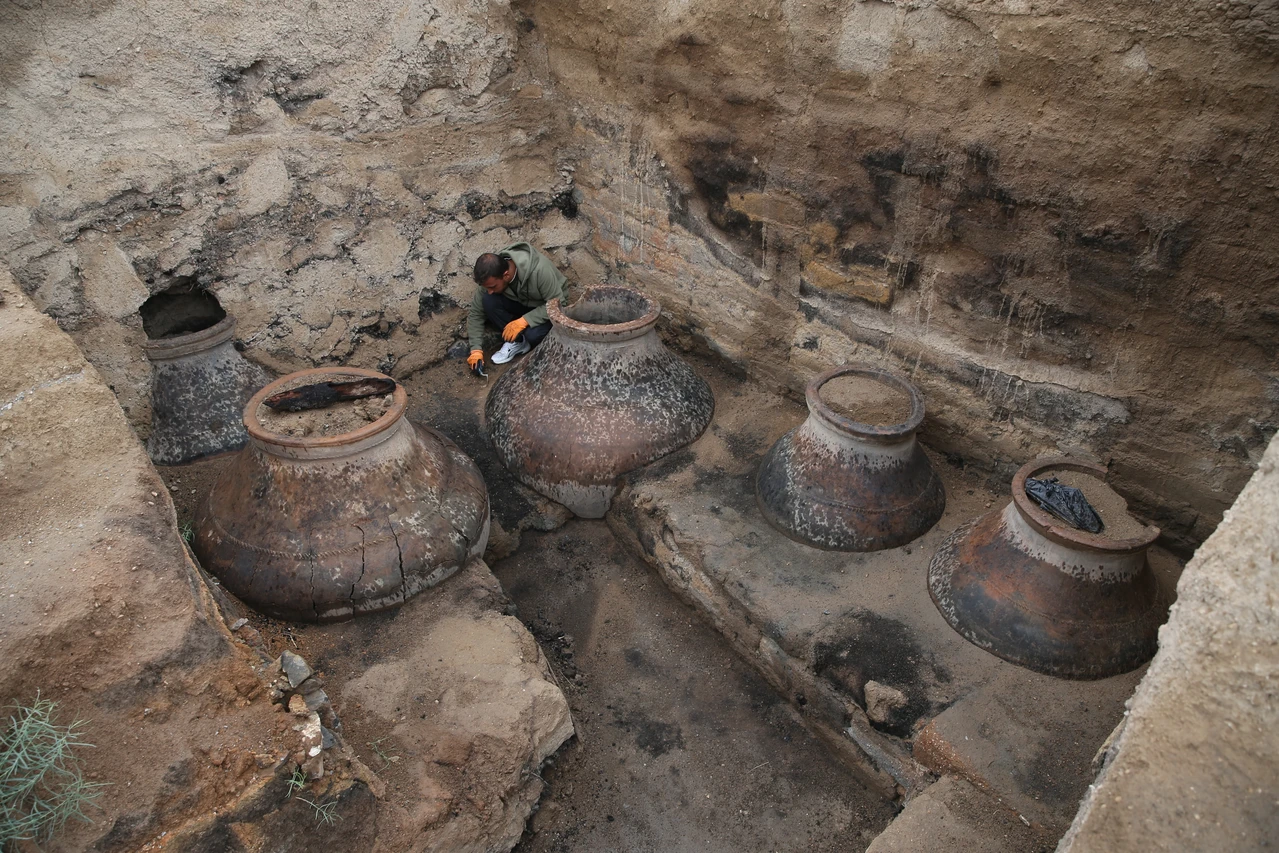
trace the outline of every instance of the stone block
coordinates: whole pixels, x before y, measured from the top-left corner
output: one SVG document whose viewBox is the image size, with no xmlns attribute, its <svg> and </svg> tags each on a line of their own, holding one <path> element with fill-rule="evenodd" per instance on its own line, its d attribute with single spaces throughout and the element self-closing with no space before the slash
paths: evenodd
<svg viewBox="0 0 1279 853">
<path fill-rule="evenodd" d="M 729 209 L 747 216 L 754 220 L 777 226 L 799 228 L 803 226 L 806 218 L 806 209 L 802 200 L 788 192 L 777 190 L 763 192 L 749 191 L 729 193 L 727 203 Z"/>
<path fill-rule="evenodd" d="M 91 306 L 105 317 L 120 319 L 135 313 L 150 294 L 146 285 L 141 281 L 128 257 L 113 240 L 97 232 L 89 231 L 77 243 L 85 296 Z"/>
<path fill-rule="evenodd" d="M 257 157 L 242 174 L 237 182 L 238 210 L 243 216 L 252 217 L 265 213 L 274 206 L 286 203 L 291 193 L 293 184 L 280 153 L 274 149 Z"/>
<path fill-rule="evenodd" d="M 875 838 L 867 849 L 867 853 L 919 853 L 923 851 L 962 851 L 968 853 L 1037 853 L 1051 849 L 1052 837 L 1023 823 L 1016 813 L 962 779 L 944 776 L 909 803 L 902 812 L 885 831 Z"/>
<path fill-rule="evenodd" d="M 811 261 L 805 266 L 804 277 L 811 286 L 827 294 L 859 299 L 881 307 L 888 307 L 893 300 L 894 288 L 885 271 L 857 265 L 845 271 L 834 268 L 820 261 Z"/>
</svg>

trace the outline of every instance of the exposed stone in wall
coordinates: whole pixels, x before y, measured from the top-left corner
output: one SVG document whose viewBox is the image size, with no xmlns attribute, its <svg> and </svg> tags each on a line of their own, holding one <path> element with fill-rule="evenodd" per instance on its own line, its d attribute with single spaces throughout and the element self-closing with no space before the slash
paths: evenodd
<svg viewBox="0 0 1279 853">
<path fill-rule="evenodd" d="M 1177 540 L 1203 538 L 1247 479 L 1279 422 L 1279 384 L 1272 355 L 1279 343 L 1277 152 L 1268 139 L 1279 96 L 1274 70 L 1274 4 L 1083 5 L 1048 2 L 642 2 L 605 6 L 573 0 L 528 0 L 519 4 L 544 36 L 559 91 L 578 105 L 574 133 L 589 157 L 578 171 L 598 250 L 624 279 L 654 291 L 680 326 L 745 369 L 797 390 L 812 373 L 846 359 L 866 360 L 908 371 L 929 397 L 928 441 L 1003 473 L 1050 448 L 1114 461 L 1120 486 Z"/>
<path fill-rule="evenodd" d="M 148 424 L 148 372 L 137 308 L 149 295 L 181 282 L 208 288 L 239 321 L 238 333 L 249 356 L 279 371 L 335 361 L 404 374 L 443 357 L 473 291 L 468 269 L 475 254 L 526 238 L 551 249 L 570 275 L 589 225 L 575 214 L 572 162 L 555 148 L 561 122 L 535 61 L 514 67 L 518 40 L 533 38 L 504 4 L 464 0 L 435 3 L 388 0 L 359 6 L 321 4 L 284 9 L 269 3 L 231 2 L 194 11 L 182 4 L 119 3 L 98 11 L 58 5 L 8 5 L 0 14 L 0 35 L 6 58 L 0 97 L 12 134 L 0 185 L 0 250 L 26 292 L 76 338 L 116 391 L 135 425 Z"/>
<path fill-rule="evenodd" d="M 1109 760 L 1058 849 L 1064 853 L 1147 850 L 1258 850 L 1270 847 L 1279 831 L 1279 743 L 1274 735 L 1279 728 L 1279 672 L 1279 613 L 1274 606 L 1279 590 L 1279 529 L 1279 442 L 1271 444 L 1259 468 L 1221 525 L 1186 567 L 1178 585 L 1178 601 L 1159 635 L 1160 649 L 1133 698 L 1122 732 L 1106 755 Z"/>
</svg>

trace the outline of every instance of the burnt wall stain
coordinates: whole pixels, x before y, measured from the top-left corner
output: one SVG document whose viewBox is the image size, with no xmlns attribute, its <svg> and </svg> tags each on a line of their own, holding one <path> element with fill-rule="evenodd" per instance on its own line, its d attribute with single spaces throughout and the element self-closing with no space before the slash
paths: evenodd
<svg viewBox="0 0 1279 853">
<path fill-rule="evenodd" d="M 434 290 L 424 288 L 419 295 L 418 315 L 420 321 L 430 317 L 451 306 L 446 296 Z"/>
<path fill-rule="evenodd" d="M 731 209 L 727 206 L 729 192 L 747 189 L 761 189 L 765 184 L 765 176 L 753 156 L 734 150 L 732 143 L 724 140 L 705 140 L 698 145 L 687 163 L 697 193 L 706 201 L 708 216 L 712 224 L 731 237 L 735 238 L 756 254 L 762 252 L 763 240 L 762 224 L 739 212 Z"/>
</svg>

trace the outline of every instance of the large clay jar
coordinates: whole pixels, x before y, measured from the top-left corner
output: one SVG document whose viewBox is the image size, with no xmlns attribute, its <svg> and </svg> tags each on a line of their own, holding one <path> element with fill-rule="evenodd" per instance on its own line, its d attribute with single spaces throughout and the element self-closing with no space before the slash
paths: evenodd
<svg viewBox="0 0 1279 853">
<path fill-rule="evenodd" d="M 210 327 L 203 330 L 145 341 L 144 351 L 152 365 L 151 395 L 152 417 L 147 449 L 153 463 L 169 465 L 190 462 L 202 457 L 244 447 L 247 437 L 242 417 L 245 404 L 251 395 L 270 380 L 263 369 L 243 358 L 233 345 L 236 320 L 227 315 Z"/>
<path fill-rule="evenodd" d="M 367 377 L 386 378 L 380 373 L 352 368 L 328 368 L 291 374 L 266 386 L 250 400 L 243 416 L 250 442 L 222 473 L 197 514 L 194 548 L 204 567 L 216 575 L 227 589 L 259 611 L 279 618 L 312 622 L 338 621 L 357 614 L 392 608 L 425 589 L 435 586 L 484 552 L 489 534 L 489 507 L 486 489 L 476 465 L 444 435 L 406 419 L 407 393 L 397 385 L 390 408 L 379 419 L 343 435 L 295 438 L 266 430 L 257 414 L 266 396 L 304 383 Z"/>
<path fill-rule="evenodd" d="M 945 492 L 940 479 L 914 436 L 924 416 L 923 398 L 910 383 L 890 373 L 869 367 L 841 366 L 811 379 L 806 388 L 808 419 L 773 444 L 763 461 L 756 480 L 758 502 L 765 518 L 787 536 L 821 549 L 867 552 L 905 545 L 936 524 L 945 509 Z M 840 376 L 857 376 L 887 385 L 909 398 L 910 412 L 905 422 L 889 425 L 860 423 L 833 410 L 821 396 L 823 385 Z"/>
<path fill-rule="evenodd" d="M 929 590 L 939 611 L 955 630 L 979 647 L 1028 669 L 1063 678 L 1097 679 L 1130 671 L 1151 658 L 1156 650 L 1158 627 L 1166 618 L 1167 605 L 1145 556 L 1160 530 L 1149 526 L 1138 538 L 1115 540 L 1069 527 L 1033 503 L 1025 491 L 1026 479 L 1049 470 L 1081 471 L 1104 480 L 1105 467 L 1063 458 L 1040 458 L 1020 468 L 1012 483 L 1012 499 L 1006 506 L 960 527 L 944 541 L 929 565 Z"/>
<path fill-rule="evenodd" d="M 592 287 L 571 307 L 563 308 L 555 301 L 547 306 L 553 328 L 538 348 L 499 379 L 486 400 L 486 424 L 500 460 L 521 482 L 562 504 L 582 518 L 600 518 L 607 512 L 619 477 L 695 440 L 711 421 L 715 402 L 708 386 L 662 344 L 655 330 L 661 307 L 651 297 L 619 286 Z"/>
</svg>

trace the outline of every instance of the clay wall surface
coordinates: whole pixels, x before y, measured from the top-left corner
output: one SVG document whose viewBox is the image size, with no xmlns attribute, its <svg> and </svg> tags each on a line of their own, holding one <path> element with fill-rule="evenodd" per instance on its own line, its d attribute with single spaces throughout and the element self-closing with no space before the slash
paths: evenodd
<svg viewBox="0 0 1279 853">
<path fill-rule="evenodd" d="M 1205 537 L 1247 479 L 1279 422 L 1279 292 L 1274 245 L 1279 234 L 1276 47 L 1279 9 L 1268 3 L 1138 2 L 732 0 L 728 2 L 526 0 L 517 4 L 544 38 L 558 90 L 575 105 L 573 133 L 585 159 L 578 172 L 598 251 L 620 277 L 660 297 L 675 326 L 751 373 L 798 391 L 813 373 L 851 358 L 906 371 L 924 391 L 931 411 L 924 437 L 934 446 L 994 470 L 1003 483 L 1016 466 L 1046 450 L 1114 460 L 1120 488 L 1176 540 L 1190 544 Z"/>
<path fill-rule="evenodd" d="M 538 242 L 571 271 L 589 225 L 574 216 L 571 164 L 556 156 L 560 117 L 548 108 L 535 62 L 517 64 L 522 31 L 507 5 L 479 0 L 282 4 L 239 0 L 198 4 L 126 1 L 107 4 L 11 3 L 0 9 L 0 111 L 5 129 L 0 184 L 0 251 L 25 291 L 73 337 L 113 386 L 135 426 L 147 430 L 149 367 L 140 350 L 144 335 L 138 309 L 147 297 L 177 283 L 209 288 L 239 323 L 237 335 L 249 356 L 280 372 L 330 362 L 405 373 L 443 356 L 473 291 L 469 271 L 474 255 L 525 238 Z"/>
<path fill-rule="evenodd" d="M 1279 670 L 1279 611 L 1274 607 L 1279 588 L 1279 441 L 1272 441 L 1258 470 L 1216 531 L 1189 562 L 1178 584 L 1178 601 L 1159 635 L 1159 651 L 1130 702 L 1130 713 L 1102 771 L 1058 850 L 1062 853 L 1149 850 L 1186 851 L 1251 850 L 1269 848 L 1279 834 L 1279 738 Z"/>
<path fill-rule="evenodd" d="M 139 305 L 173 283 L 209 287 L 236 318 L 245 353 L 277 371 L 330 362 L 381 368 L 402 376 L 440 357 L 457 334 L 474 254 L 525 237 L 549 249 L 574 282 L 623 281 L 652 291 L 664 304 L 674 334 L 792 391 L 820 369 L 853 358 L 907 371 L 929 400 L 925 440 L 1004 479 L 1024 460 L 1049 449 L 1114 461 L 1118 487 L 1180 544 L 1202 541 L 1251 473 L 1279 419 L 1279 304 L 1275 252 L 1279 228 L 1276 43 L 1279 15 L 1273 3 L 880 2 L 767 0 L 596 4 L 573 0 L 403 0 L 293 6 L 234 0 L 198 6 L 125 0 L 107 5 L 12 3 L 0 10 L 0 107 L 7 133 L 0 182 L 0 252 L 27 293 L 77 339 L 144 433 L 149 418 Z"/>
</svg>

